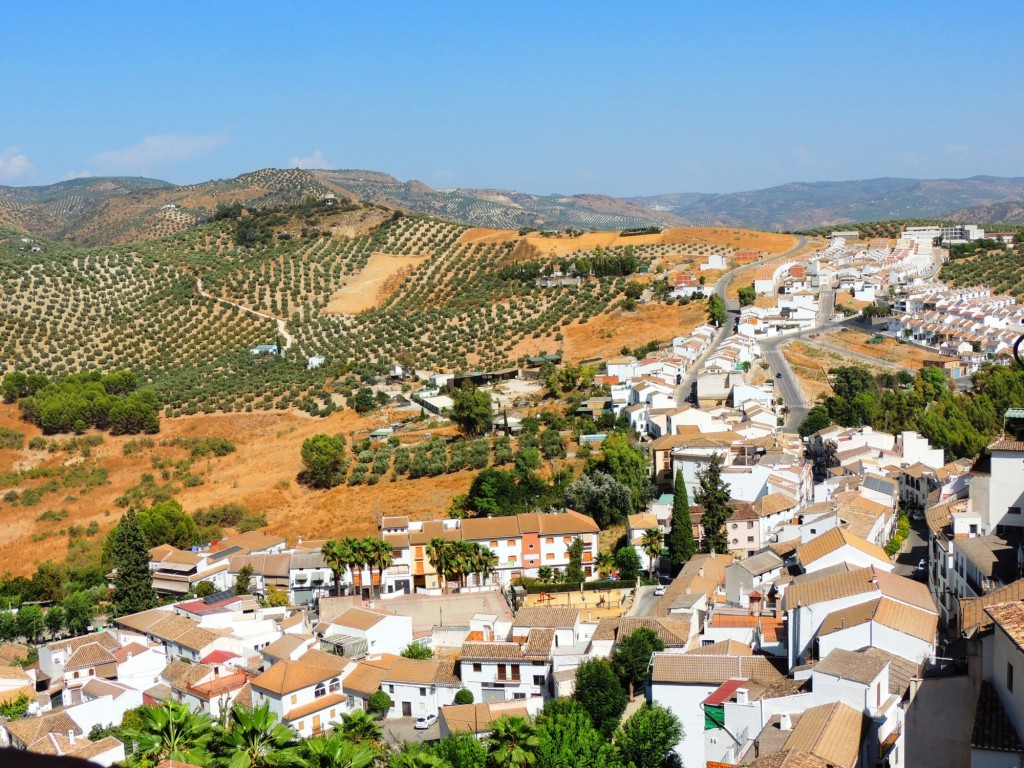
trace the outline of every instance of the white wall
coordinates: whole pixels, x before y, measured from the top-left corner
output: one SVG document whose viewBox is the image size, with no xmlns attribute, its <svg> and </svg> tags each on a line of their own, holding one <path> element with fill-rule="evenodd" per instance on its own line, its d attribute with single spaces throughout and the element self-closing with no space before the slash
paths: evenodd
<svg viewBox="0 0 1024 768">
<path fill-rule="evenodd" d="M 715 685 L 695 685 L 651 684 L 647 701 L 658 703 L 673 712 L 683 727 L 684 738 L 676 745 L 675 750 L 686 768 L 705 766 L 704 713 L 700 705 L 719 686 Z"/>
<path fill-rule="evenodd" d="M 861 568 L 872 566 L 890 573 L 895 566 L 891 561 L 878 559 L 852 546 L 846 545 L 815 560 L 806 567 L 807 572 L 815 572 L 847 562 L 852 568 Z"/>
</svg>

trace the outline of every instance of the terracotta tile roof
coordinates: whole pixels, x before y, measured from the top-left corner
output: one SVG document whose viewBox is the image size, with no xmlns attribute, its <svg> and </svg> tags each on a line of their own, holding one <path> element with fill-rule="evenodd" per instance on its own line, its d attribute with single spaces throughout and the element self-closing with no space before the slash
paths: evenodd
<svg viewBox="0 0 1024 768">
<path fill-rule="evenodd" d="M 29 646 L 19 643 L 9 642 L 0 644 L 0 660 L 18 662 L 28 660 L 31 650 Z"/>
<path fill-rule="evenodd" d="M 644 530 L 658 527 L 658 521 L 656 515 L 649 513 L 640 513 L 627 516 L 627 525 L 630 529 L 639 530 Z"/>
<path fill-rule="evenodd" d="M 246 682 L 234 699 L 234 703 L 240 706 L 251 708 L 253 705 L 253 696 L 251 683 Z"/>
<path fill-rule="evenodd" d="M 44 714 L 40 716 L 24 718 L 6 723 L 7 731 L 24 744 L 29 745 L 50 733 L 59 733 L 65 735 L 72 731 L 76 736 L 81 736 L 85 733 L 66 711 L 62 710 Z"/>
<path fill-rule="evenodd" d="M 432 660 L 418 660 L 399 657 L 385 674 L 383 680 L 390 682 L 412 684 L 431 684 L 449 687 L 461 687 L 462 683 L 454 673 L 454 662 L 431 659 Z"/>
<path fill-rule="evenodd" d="M 1020 650 L 1024 650 L 1024 603 L 1017 601 L 985 606 L 984 611 L 1000 629 L 1004 631 L 1010 639 Z"/>
<path fill-rule="evenodd" d="M 121 647 L 121 643 L 110 633 L 105 631 L 52 642 L 47 644 L 47 648 L 54 652 L 65 650 L 69 650 L 73 652 L 85 645 L 92 644 L 97 644 L 108 651 L 112 652 Z"/>
<path fill-rule="evenodd" d="M 563 513 L 540 515 L 540 535 L 563 535 L 593 533 L 599 533 L 599 527 L 591 517 L 572 510 L 567 510 Z"/>
<path fill-rule="evenodd" d="M 0 680 L 11 681 L 25 681 L 26 683 L 31 682 L 31 678 L 27 674 L 23 668 L 18 666 L 0 666 Z"/>
<path fill-rule="evenodd" d="M 824 636 L 858 626 L 871 621 L 930 643 L 934 643 L 937 631 L 938 615 L 889 599 L 880 598 L 831 612 L 826 618 L 819 631 L 819 636 Z"/>
<path fill-rule="evenodd" d="M 364 631 L 371 629 L 385 619 L 397 615 L 393 613 L 355 607 L 347 610 L 330 621 L 333 625 L 353 628 Z"/>
<path fill-rule="evenodd" d="M 755 555 L 751 557 L 739 560 L 734 567 L 739 567 L 754 575 L 762 575 L 783 566 L 785 561 L 774 552 L 769 550 Z"/>
<path fill-rule="evenodd" d="M 656 653 L 652 658 L 652 683 L 719 685 L 731 678 L 753 679 L 759 681 L 771 682 L 783 676 L 766 657 L 746 655 L 740 656 L 721 656 L 665 653 Z"/>
<path fill-rule="evenodd" d="M 468 642 L 463 644 L 460 655 L 462 660 L 524 660 L 524 655 L 522 647 L 519 643 L 511 642 Z"/>
<path fill-rule="evenodd" d="M 228 573 L 237 574 L 248 564 L 253 570 L 254 574 L 275 578 L 285 578 L 289 577 L 291 566 L 291 554 L 285 553 L 277 554 L 259 554 L 237 555 L 230 557 Z"/>
<path fill-rule="evenodd" d="M 788 750 L 762 756 L 748 764 L 748 768 L 836 768 L 824 759 L 809 753 L 792 750 Z"/>
<path fill-rule="evenodd" d="M 253 688 L 280 695 L 295 692 L 314 685 L 318 682 L 324 682 L 339 676 L 345 666 L 329 665 L 305 657 L 296 661 L 286 660 L 275 662 L 268 670 L 251 681 Z"/>
<path fill-rule="evenodd" d="M 517 703 L 510 706 L 496 703 L 481 703 L 476 704 L 444 706 L 440 708 L 440 716 L 445 722 L 450 733 L 464 732 L 475 733 L 483 733 L 490 730 L 490 725 L 493 721 L 505 716 L 520 716 L 526 718 L 530 717 L 527 710 L 523 705 Z"/>
<path fill-rule="evenodd" d="M 169 663 L 161 673 L 161 678 L 169 683 L 173 688 L 184 689 L 197 683 L 212 672 L 212 667 L 204 664 L 191 664 L 175 659 Z"/>
<path fill-rule="evenodd" d="M 381 681 L 388 672 L 388 668 L 360 662 L 353 671 L 346 676 L 343 681 L 343 690 L 348 694 L 353 694 L 358 696 L 367 697 L 381 688 Z"/>
<path fill-rule="evenodd" d="M 29 746 L 28 750 L 36 754 L 57 755 L 76 758 L 82 760 L 88 760 L 108 752 L 123 749 L 123 744 L 113 736 L 108 736 L 95 742 L 85 737 L 77 738 L 73 744 L 65 734 L 55 733 L 50 733 Z"/>
<path fill-rule="evenodd" d="M 974 598 L 960 598 L 958 617 L 960 633 L 987 629 L 993 625 L 992 619 L 985 612 L 985 607 L 1002 603 L 1024 600 L 1024 579 L 1019 579 L 1003 587 L 980 597 Z"/>
<path fill-rule="evenodd" d="M 144 653 L 149 650 L 149 647 L 137 642 L 131 642 L 124 646 L 113 651 L 112 654 L 118 664 L 123 663 L 131 657 Z"/>
<path fill-rule="evenodd" d="M 809 753 L 821 758 L 836 768 L 854 768 L 858 764 L 864 733 L 864 717 L 862 713 L 841 702 L 835 702 L 807 709 L 794 727 L 792 732 L 785 742 L 784 750 Z"/>
<path fill-rule="evenodd" d="M 573 628 L 579 621 L 579 609 L 566 607 L 528 606 L 520 609 L 516 614 L 513 620 L 513 627 L 538 627 L 561 628 Z"/>
<path fill-rule="evenodd" d="M 98 643 L 87 643 L 77 648 L 64 665 L 65 672 L 109 664 L 116 664 L 115 658 L 108 650 Z"/>
<path fill-rule="evenodd" d="M 833 528 L 796 548 L 796 554 L 798 561 L 805 567 L 830 554 L 839 550 L 845 546 L 849 546 L 882 562 L 887 563 L 891 562 L 889 557 L 882 548 L 854 534 L 840 528 Z"/>
<path fill-rule="evenodd" d="M 889 693 L 903 699 L 908 693 L 913 679 L 922 679 L 924 670 L 924 662 L 915 662 L 905 658 L 876 647 L 861 648 L 858 652 L 867 655 L 876 657 L 887 661 L 889 665 Z"/>
<path fill-rule="evenodd" d="M 550 657 L 555 635 L 555 629 L 542 627 L 540 628 L 533 628 L 529 633 L 527 641 L 523 648 L 524 653 L 526 656 L 538 658 L 548 658 Z"/>
<path fill-rule="evenodd" d="M 988 446 L 989 452 L 996 451 L 1019 452 L 1024 452 L 1024 442 L 1020 441 L 1004 440 L 996 440 Z"/>
<path fill-rule="evenodd" d="M 971 739 L 971 746 L 983 750 L 1008 752 L 1020 755 L 1024 748 L 994 686 L 989 681 L 982 681 L 980 687 Z"/>
<path fill-rule="evenodd" d="M 759 516 L 763 517 L 778 513 L 796 507 L 797 503 L 792 497 L 780 492 L 773 492 L 754 502 L 753 507 L 755 511 Z"/>
<path fill-rule="evenodd" d="M 95 698 L 110 695 L 114 700 L 118 698 L 129 690 L 131 690 L 125 686 L 95 677 L 90 679 L 82 688 L 83 692 Z"/>
<path fill-rule="evenodd" d="M 334 693 L 316 698 L 306 704 L 285 712 L 283 719 L 287 721 L 293 721 L 311 714 L 325 710 L 337 705 L 347 700 L 347 696 L 339 693 Z"/>
<path fill-rule="evenodd" d="M 750 656 L 754 653 L 749 646 L 733 639 L 727 639 L 687 651 L 686 655 L 738 656 Z"/>
<path fill-rule="evenodd" d="M 307 635 L 286 634 L 260 650 L 260 653 L 265 657 L 275 660 L 281 660 L 286 659 L 296 650 L 307 643 L 313 636 Z"/>
<path fill-rule="evenodd" d="M 857 682 L 868 686 L 885 668 L 888 662 L 886 659 L 856 651 L 838 648 L 833 650 L 822 660 L 814 666 L 813 672 L 825 674 L 842 679 Z"/>
<path fill-rule="evenodd" d="M 830 573 L 805 580 L 797 581 L 786 589 L 784 596 L 785 610 L 792 610 L 799 605 L 812 605 L 855 595 L 877 593 L 931 612 L 936 610 L 927 585 L 870 566 L 843 573 Z"/>
<path fill-rule="evenodd" d="M 484 540 L 517 538 L 521 535 L 518 519 L 514 516 L 505 516 L 503 517 L 479 518 L 464 519 L 461 524 L 463 539 L 482 541 Z"/>
</svg>

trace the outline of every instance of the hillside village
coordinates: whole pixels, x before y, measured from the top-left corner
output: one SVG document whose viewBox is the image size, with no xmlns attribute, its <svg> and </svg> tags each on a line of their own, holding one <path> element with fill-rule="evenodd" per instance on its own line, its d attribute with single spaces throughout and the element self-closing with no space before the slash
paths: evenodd
<svg viewBox="0 0 1024 768">
<path fill-rule="evenodd" d="M 576 696 L 588 664 L 620 660 L 638 636 L 652 643 L 642 674 L 628 678 L 633 695 L 614 718 L 627 722 L 646 704 L 663 706 L 681 725 L 681 736 L 656 757 L 687 766 L 900 768 L 933 753 L 972 766 L 1004 765 L 1024 758 L 1024 700 L 1017 676 L 1024 675 L 1023 445 L 1017 431 L 1024 409 L 999 414 L 1004 430 L 980 455 L 956 458 L 916 431 L 831 424 L 801 437 L 794 417 L 805 403 L 779 400 L 787 370 L 767 355 L 771 345 L 847 321 L 926 349 L 952 389 L 988 364 L 1008 363 L 1024 317 L 1024 305 L 983 288 L 950 288 L 935 280 L 943 255 L 934 242 L 985 237 L 976 227 L 949 233 L 909 228 L 898 239 L 859 241 L 856 232 L 835 232 L 828 245 L 781 255 L 710 254 L 707 267 L 720 272 L 746 263 L 754 297 L 723 324 L 712 319 L 644 354 L 619 354 L 592 361 L 602 396 L 582 399 L 573 415 L 595 421 L 569 450 L 599 453 L 611 427 L 626 432 L 646 458 L 653 498 L 625 517 L 624 542 L 613 559 L 595 518 L 570 508 L 503 515 L 423 519 L 409 508 L 381 515 L 375 544 L 345 556 L 335 540 L 287 539 L 254 529 L 187 549 L 162 543 L 145 556 L 157 607 L 105 618 L 83 634 L 0 645 L 0 703 L 26 702 L 21 717 L 0 716 L 0 745 L 112 766 L 131 758 L 131 746 L 108 732 L 134 709 L 182 706 L 220 721 L 235 708 L 266 708 L 303 739 L 325 734 L 357 713 L 374 713 L 389 743 L 432 742 L 463 733 L 485 740 L 510 717 L 541 718 L 549 701 Z M 531 357 L 525 367 L 463 374 L 407 370 L 399 361 L 377 389 L 443 421 L 463 383 L 491 392 L 516 381 L 539 387 L 540 370 L 563 365 L 559 354 Z M 488 428 L 511 437 L 529 417 L 512 396 L 495 405 Z M 667 274 L 675 296 L 701 300 L 714 292 L 687 269 Z M 712 483 L 720 484 L 729 513 L 723 521 L 697 501 Z M 685 519 L 694 549 L 679 563 L 671 533 Z M 377 442 L 402 434 L 396 423 L 369 435 Z"/>
</svg>

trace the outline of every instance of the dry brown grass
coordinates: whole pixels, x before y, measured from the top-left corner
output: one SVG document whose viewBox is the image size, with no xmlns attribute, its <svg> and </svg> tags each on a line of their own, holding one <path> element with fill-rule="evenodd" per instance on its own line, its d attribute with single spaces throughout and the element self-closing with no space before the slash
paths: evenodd
<svg viewBox="0 0 1024 768">
<path fill-rule="evenodd" d="M 66 539 L 60 535 L 33 542 L 33 534 L 97 521 L 103 536 L 117 521 L 123 511 L 113 501 L 139 482 L 143 473 L 160 474 L 151 467 L 153 455 L 177 461 L 187 456 L 186 448 L 158 445 L 162 441 L 180 437 L 222 437 L 235 442 L 236 451 L 224 457 L 195 462 L 193 472 L 206 471 L 203 486 L 182 489 L 176 495 L 188 512 L 215 504 L 234 502 L 268 517 L 268 532 L 286 536 L 292 544 L 298 537 L 311 538 L 352 535 L 361 536 L 375 534 L 379 517 L 400 510 L 418 520 L 444 515 L 454 495 L 467 491 L 475 473 L 467 471 L 431 478 L 390 482 L 386 475 L 377 486 L 344 486 L 325 491 L 313 491 L 295 482 L 301 468 L 300 449 L 303 439 L 319 432 L 346 434 L 377 428 L 377 421 L 346 411 L 318 420 L 296 412 L 264 412 L 245 414 L 212 414 L 163 420 L 156 447 L 125 458 L 122 447 L 131 437 L 105 437 L 104 443 L 93 451 L 91 460 L 108 470 L 110 485 L 97 487 L 69 502 L 64 499 L 73 489 L 46 495 L 40 503 L 29 508 L 0 503 L 4 524 L 0 532 L 0 571 L 30 575 L 38 561 L 64 558 Z M 57 466 L 69 459 L 70 453 L 0 450 L 0 472 L 42 465 Z M 41 432 L 19 420 L 15 406 L 0 405 L 0 424 L 24 433 L 27 441 Z M 36 518 L 46 509 L 67 509 L 70 515 L 59 523 L 39 523 Z M 39 485 L 42 481 L 25 482 L 21 488 Z"/>
<path fill-rule="evenodd" d="M 941 356 L 910 344 L 904 344 L 890 337 L 884 337 L 884 341 L 874 344 L 867 343 L 875 334 L 846 329 L 841 331 L 836 330 L 818 335 L 819 340 L 854 352 L 876 358 L 883 361 L 899 363 L 917 369 L 922 368 L 927 361 L 940 360 Z"/>
<path fill-rule="evenodd" d="M 618 355 L 623 345 L 634 349 L 655 339 L 665 342 L 684 334 L 706 321 L 707 312 L 704 304 L 695 302 L 684 306 L 651 303 L 639 306 L 632 312 L 617 310 L 613 313 L 594 317 L 584 324 L 574 323 L 562 329 L 563 340 L 559 342 L 547 337 L 523 339 L 508 355 L 513 358 L 523 355 L 532 355 L 561 348 L 566 362 L 575 362 L 594 357 L 608 357 Z"/>
<path fill-rule="evenodd" d="M 407 256 L 396 256 L 380 253 L 373 253 L 369 259 L 365 267 L 356 275 L 339 291 L 334 294 L 322 312 L 326 314 L 354 314 L 370 309 L 396 291 L 401 285 L 402 279 L 416 266 L 429 257 L 425 255 Z"/>
</svg>

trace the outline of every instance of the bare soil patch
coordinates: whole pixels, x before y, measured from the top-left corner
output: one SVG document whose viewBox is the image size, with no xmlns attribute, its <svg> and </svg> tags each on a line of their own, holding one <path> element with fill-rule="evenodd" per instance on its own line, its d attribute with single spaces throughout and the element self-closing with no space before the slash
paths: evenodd
<svg viewBox="0 0 1024 768">
<path fill-rule="evenodd" d="M 884 340 L 874 343 L 867 343 L 875 334 L 846 329 L 842 331 L 833 331 L 818 335 L 819 340 L 854 352 L 890 362 L 895 362 L 919 369 L 928 361 L 942 359 L 941 356 L 910 344 L 902 343 L 890 337 L 880 337 Z"/>
<path fill-rule="evenodd" d="M 618 355 L 623 346 L 635 348 L 655 339 L 667 342 L 694 329 L 706 320 L 706 306 L 702 303 L 695 302 L 684 306 L 653 303 L 642 305 L 632 312 L 617 311 L 594 317 L 584 324 L 574 323 L 562 329 L 563 340 L 559 342 L 547 337 L 523 339 L 510 354 L 510 357 L 539 354 L 561 348 L 566 362 L 574 362 L 595 357 L 609 357 Z"/>
<path fill-rule="evenodd" d="M 330 301 L 323 311 L 324 314 L 356 314 L 373 307 L 399 288 L 404 277 L 416 266 L 429 257 L 425 255 L 407 256 L 396 256 L 374 252 L 369 259 L 365 268 L 357 275 L 353 276 L 347 285 L 333 295 Z"/>
<path fill-rule="evenodd" d="M 226 456 L 195 461 L 193 472 L 203 472 L 203 485 L 181 489 L 175 494 L 188 512 L 212 505 L 234 502 L 268 517 L 267 531 L 285 536 L 289 540 L 374 534 L 380 517 L 400 510 L 418 520 L 443 516 L 454 496 L 467 491 L 475 473 L 470 471 L 413 480 L 403 477 L 391 484 L 386 475 L 378 485 L 343 486 L 325 491 L 312 491 L 295 481 L 301 467 L 300 449 L 303 439 L 317 433 L 344 434 L 350 445 L 353 433 L 357 438 L 380 425 L 375 418 L 364 418 L 349 409 L 321 420 L 296 412 L 200 415 L 163 420 L 155 447 L 124 457 L 124 444 L 137 437 L 104 437 L 103 444 L 93 449 L 89 461 L 108 470 L 110 483 L 87 490 L 65 489 L 44 496 L 40 503 L 27 507 L 0 501 L 0 572 L 29 575 L 38 561 L 65 559 L 67 538 L 58 529 L 97 522 L 101 532 L 92 541 L 100 541 L 125 511 L 113 501 L 139 482 L 144 472 L 151 474 L 161 483 L 160 471 L 153 469 L 153 457 L 175 461 L 187 458 L 188 449 L 160 444 L 176 437 L 223 437 L 235 443 L 236 451 Z M 0 450 L 0 472 L 10 471 L 21 463 L 59 467 L 73 456 L 65 452 L 27 451 Z M 0 405 L 0 424 L 24 433 L 27 441 L 41 432 L 19 420 L 15 406 Z M 69 516 L 58 522 L 39 522 L 37 516 L 49 509 L 66 509 Z M 46 480 L 31 480 L 2 490 L 36 488 Z"/>
</svg>

